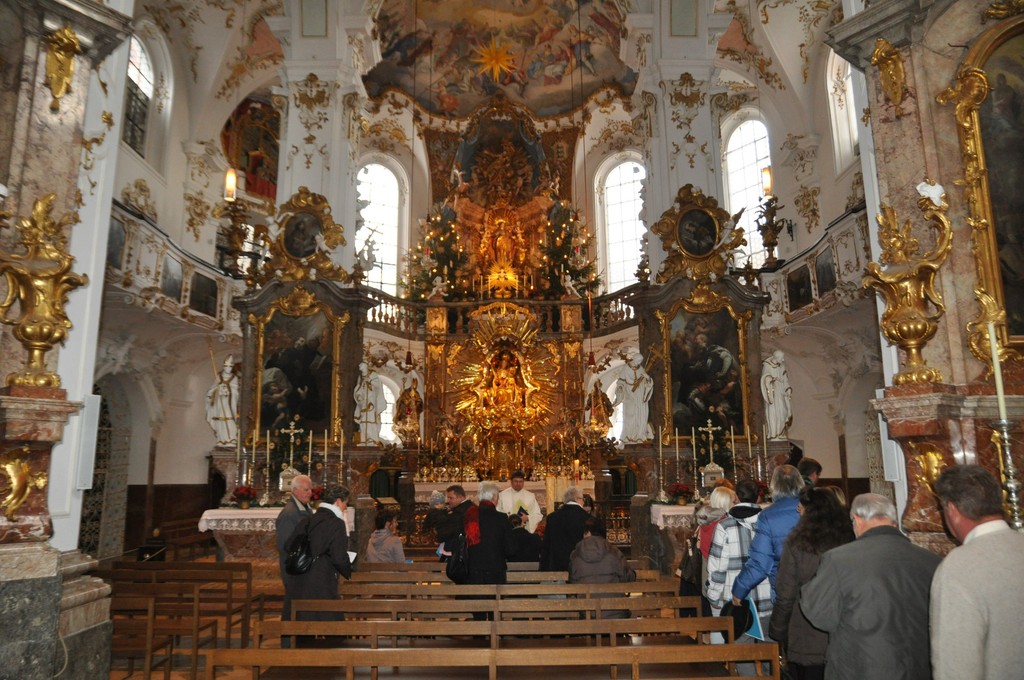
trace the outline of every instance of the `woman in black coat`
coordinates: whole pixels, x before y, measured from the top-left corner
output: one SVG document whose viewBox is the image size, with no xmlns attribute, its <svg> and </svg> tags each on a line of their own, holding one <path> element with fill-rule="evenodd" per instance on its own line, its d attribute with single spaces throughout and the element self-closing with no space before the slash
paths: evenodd
<svg viewBox="0 0 1024 680">
<path fill-rule="evenodd" d="M 351 577 L 352 567 L 348 554 L 347 529 L 344 517 L 350 493 L 345 486 L 335 485 L 325 489 L 320 506 L 309 522 L 309 540 L 312 553 L 316 558 L 308 572 L 294 577 L 297 584 L 297 592 L 294 599 L 339 599 L 338 577 L 339 573 L 347 579 Z M 335 620 L 341 617 L 331 612 L 304 612 L 297 620 Z"/>
</svg>

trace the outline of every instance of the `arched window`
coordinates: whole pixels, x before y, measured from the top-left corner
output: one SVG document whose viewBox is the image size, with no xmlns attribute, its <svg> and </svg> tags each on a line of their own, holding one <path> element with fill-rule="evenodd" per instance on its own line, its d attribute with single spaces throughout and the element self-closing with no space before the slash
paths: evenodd
<svg viewBox="0 0 1024 680">
<path fill-rule="evenodd" d="M 122 137 L 123 141 L 141 156 L 145 158 L 146 136 L 150 104 L 154 91 L 154 74 L 150 58 L 141 42 L 133 36 L 130 42 L 124 123 Z"/>
<path fill-rule="evenodd" d="M 368 274 L 366 283 L 392 295 L 397 295 L 397 274 L 398 270 L 400 199 L 399 183 L 395 173 L 380 163 L 369 163 L 361 168 L 357 175 L 357 191 L 359 200 L 366 203 L 360 212 L 362 222 L 356 232 L 355 250 L 360 253 L 371 238 L 377 265 Z"/>
<path fill-rule="evenodd" d="M 604 224 L 604 268 L 608 292 L 613 292 L 636 282 L 636 272 L 641 256 L 641 240 L 646 229 L 640 219 L 642 182 L 646 177 L 646 170 L 638 161 L 630 159 L 614 165 L 604 177 L 599 190 L 599 196 L 602 206 L 601 212 Z"/>
<path fill-rule="evenodd" d="M 827 82 L 830 117 L 833 141 L 836 173 L 842 173 L 859 155 L 859 137 L 858 122 L 853 99 L 853 71 L 850 64 L 831 51 L 827 63 Z"/>
<path fill-rule="evenodd" d="M 744 207 L 744 212 L 737 226 L 744 228 L 747 244 L 735 256 L 735 264 L 742 267 L 749 259 L 754 267 L 760 267 L 766 258 L 766 252 L 756 225 L 757 208 L 763 196 L 762 170 L 771 166 L 768 132 L 764 123 L 757 119 L 748 119 L 737 126 L 727 138 L 725 158 L 725 173 L 729 212 L 734 214 Z"/>
</svg>

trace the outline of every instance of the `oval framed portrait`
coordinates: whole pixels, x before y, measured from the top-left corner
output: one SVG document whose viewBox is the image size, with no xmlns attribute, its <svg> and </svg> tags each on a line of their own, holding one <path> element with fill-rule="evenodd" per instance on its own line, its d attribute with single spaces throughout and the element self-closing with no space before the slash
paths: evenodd
<svg viewBox="0 0 1024 680">
<path fill-rule="evenodd" d="M 711 213 L 701 208 L 691 208 L 680 215 L 677 224 L 677 240 L 680 246 L 687 254 L 698 257 L 707 255 L 712 252 L 719 240 L 718 225 L 717 221 Z"/>
<path fill-rule="evenodd" d="M 316 252 L 317 246 L 317 237 L 322 234 L 322 223 L 318 216 L 310 212 L 296 212 L 288 221 L 283 230 L 283 246 L 289 255 L 298 259 L 308 258 Z"/>
</svg>

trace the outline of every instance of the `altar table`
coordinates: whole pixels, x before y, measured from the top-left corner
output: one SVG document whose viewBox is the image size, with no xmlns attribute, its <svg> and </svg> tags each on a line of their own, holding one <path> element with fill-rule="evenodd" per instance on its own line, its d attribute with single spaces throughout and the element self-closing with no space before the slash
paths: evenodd
<svg viewBox="0 0 1024 680">
<path fill-rule="evenodd" d="M 685 528 L 692 529 L 695 519 L 696 505 L 673 505 L 653 503 L 651 507 L 651 523 L 661 529 L 674 529 Z"/>
<path fill-rule="evenodd" d="M 219 508 L 205 511 L 201 517 L 198 526 L 200 531 L 212 530 L 225 561 L 272 562 L 276 564 L 278 560 L 278 552 L 276 546 L 276 519 L 284 506 L 275 506 L 245 509 L 235 508 Z M 349 507 L 346 511 L 346 526 L 351 537 L 355 527 L 355 508 Z"/>
<path fill-rule="evenodd" d="M 200 519 L 198 526 L 200 531 L 212 531 L 225 561 L 278 561 L 278 553 L 276 546 L 276 518 L 284 506 L 243 509 L 235 508 L 210 509 L 204 512 Z"/>
</svg>

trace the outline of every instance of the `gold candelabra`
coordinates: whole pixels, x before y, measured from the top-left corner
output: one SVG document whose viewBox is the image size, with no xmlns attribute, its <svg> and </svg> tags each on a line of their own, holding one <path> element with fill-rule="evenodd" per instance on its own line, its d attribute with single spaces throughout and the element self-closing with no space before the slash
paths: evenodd
<svg viewBox="0 0 1024 680">
<path fill-rule="evenodd" d="M 0 272 L 5 278 L 8 290 L 5 298 L 0 303 L 0 322 L 14 327 L 13 335 L 28 350 L 29 356 L 25 370 L 7 375 L 7 384 L 37 387 L 59 387 L 61 383 L 58 374 L 46 370 L 45 355 L 58 343 L 63 343 L 72 324 L 65 313 L 64 305 L 70 291 L 88 283 L 88 277 L 70 272 L 74 257 L 67 252 L 67 239 L 64 230 L 78 220 L 77 213 L 66 214 L 56 223 L 51 216 L 56 195 L 51 193 L 34 202 L 31 216 L 19 218 L 17 226 L 25 253 L 19 255 L 0 252 Z M 9 226 L 6 222 L 11 213 L 0 213 L 0 226 Z M 11 317 L 11 308 L 16 300 L 21 312 L 15 317 Z"/>
</svg>

